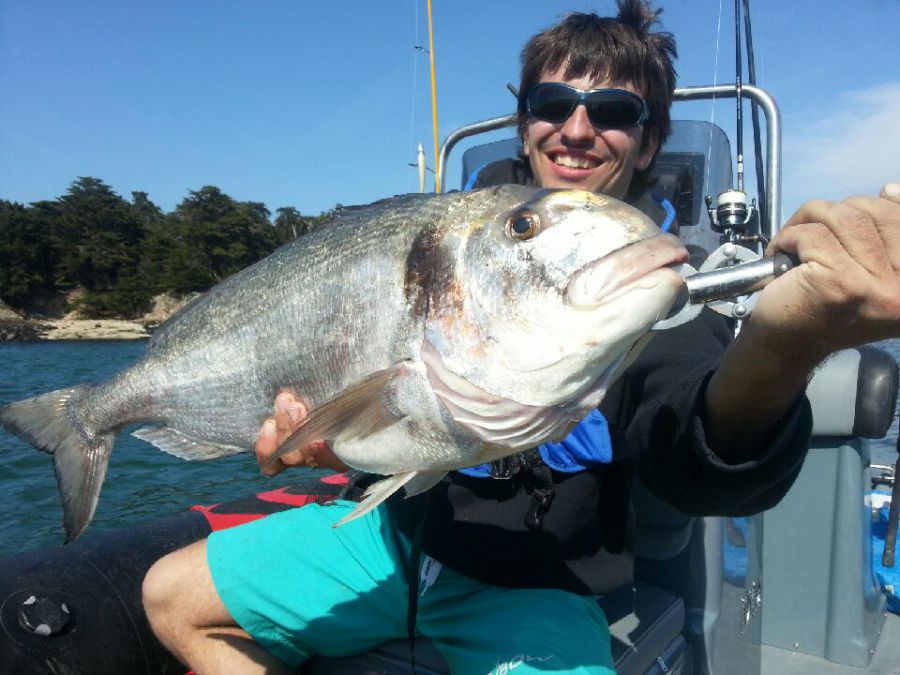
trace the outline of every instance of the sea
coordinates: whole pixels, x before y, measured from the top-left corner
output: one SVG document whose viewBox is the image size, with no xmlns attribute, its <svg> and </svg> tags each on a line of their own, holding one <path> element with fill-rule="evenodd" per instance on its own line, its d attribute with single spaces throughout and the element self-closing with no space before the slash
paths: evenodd
<svg viewBox="0 0 900 675">
<path fill-rule="evenodd" d="M 273 478 L 261 476 L 252 452 L 205 462 L 188 462 L 166 454 L 131 436 L 127 429 L 116 443 L 94 520 L 83 537 L 87 538 L 102 531 L 126 527 L 162 517 L 197 504 L 209 505 L 297 482 L 299 468 Z M 0 405 L 78 383 L 104 381 L 140 358 L 147 346 L 144 340 L 124 341 L 50 341 L 30 343 L 0 343 Z M 63 541 L 62 514 L 50 455 L 36 451 L 20 440 L 0 430 L 0 558 L 40 547 L 60 545 Z M 885 439 L 870 441 L 872 463 L 894 465 L 897 455 L 898 423 L 896 417 Z M 877 344 L 900 361 L 900 339 Z"/>
</svg>

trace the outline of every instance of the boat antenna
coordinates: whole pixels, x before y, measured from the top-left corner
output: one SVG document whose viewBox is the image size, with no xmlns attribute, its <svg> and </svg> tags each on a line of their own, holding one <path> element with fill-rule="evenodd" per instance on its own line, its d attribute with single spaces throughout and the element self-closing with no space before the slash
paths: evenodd
<svg viewBox="0 0 900 675">
<path fill-rule="evenodd" d="M 432 1 L 428 0 L 427 5 L 429 33 L 429 49 L 431 76 L 431 88 L 433 120 L 433 132 L 435 167 L 435 192 L 439 193 L 441 190 L 442 167 L 440 163 L 438 136 L 437 102 L 436 93 L 435 58 L 432 13 Z"/>
</svg>

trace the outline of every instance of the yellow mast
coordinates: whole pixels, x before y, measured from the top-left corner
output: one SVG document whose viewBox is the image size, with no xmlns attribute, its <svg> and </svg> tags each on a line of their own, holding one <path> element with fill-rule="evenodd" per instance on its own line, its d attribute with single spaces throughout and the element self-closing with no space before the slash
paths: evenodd
<svg viewBox="0 0 900 675">
<path fill-rule="evenodd" d="M 438 129 L 436 91 L 435 65 L 434 46 L 432 14 L 432 5 L 431 0 L 428 0 L 427 4 L 428 14 L 429 36 L 429 50 L 431 74 L 432 107 L 433 115 L 433 130 L 434 146 L 435 168 L 435 193 L 441 192 L 441 177 L 442 169 L 440 162 L 438 136 Z"/>
</svg>

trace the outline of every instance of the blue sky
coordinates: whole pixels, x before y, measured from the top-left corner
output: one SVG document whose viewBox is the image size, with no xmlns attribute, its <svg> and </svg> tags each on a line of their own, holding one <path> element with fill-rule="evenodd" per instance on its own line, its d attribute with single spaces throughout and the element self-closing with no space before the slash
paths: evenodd
<svg viewBox="0 0 900 675">
<path fill-rule="evenodd" d="M 240 2 L 224 0 L 94 0 L 90 2 L 3 0 L 0 4 L 0 198 L 24 203 L 61 196 L 77 176 L 98 176 L 128 199 L 132 190 L 144 190 L 162 209 L 171 210 L 192 190 L 214 184 L 236 199 L 262 201 L 271 210 L 291 205 L 306 213 L 317 213 L 338 203 L 357 204 L 416 189 L 415 148 L 421 141 L 433 166 L 429 72 L 428 47 L 426 0 L 357 0 Z M 883 182 L 900 179 L 900 4 L 895 0 L 751 0 L 758 83 L 776 95 L 784 118 L 785 212 L 811 197 L 831 198 L 876 191 Z M 518 81 L 518 53 L 526 38 L 568 10 L 614 12 L 612 0 L 557 2 L 530 0 L 433 0 L 440 138 L 464 123 L 511 112 L 514 101 L 505 84 Z M 663 0 L 663 25 L 678 38 L 680 86 L 734 81 L 732 0 Z M 675 117 L 710 119 L 733 128 L 734 103 L 676 106 Z M 447 181 L 458 182 L 459 168 L 451 162 Z"/>
</svg>

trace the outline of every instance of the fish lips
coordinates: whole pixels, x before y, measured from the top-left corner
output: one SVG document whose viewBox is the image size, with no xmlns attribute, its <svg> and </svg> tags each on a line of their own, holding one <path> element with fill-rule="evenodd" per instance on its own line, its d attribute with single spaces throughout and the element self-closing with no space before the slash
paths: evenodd
<svg viewBox="0 0 900 675">
<path fill-rule="evenodd" d="M 673 235 L 662 233 L 618 249 L 586 265 L 572 275 L 565 291 L 566 300 L 573 308 L 591 310 L 618 299 L 622 294 L 641 286 L 652 287 L 666 282 L 672 285 L 672 299 L 684 282 L 677 268 L 689 260 L 688 250 Z"/>
</svg>

